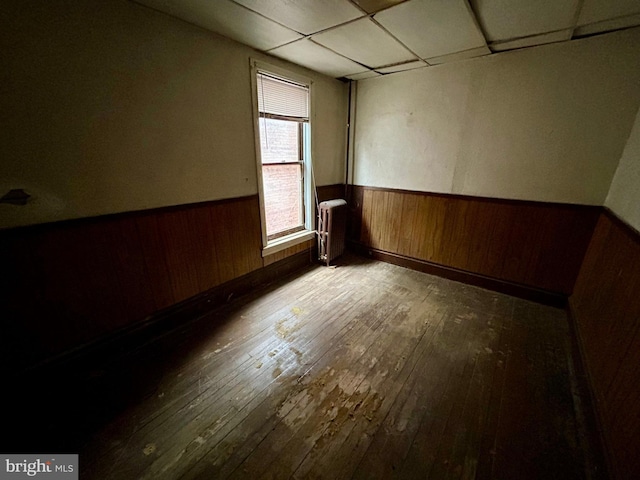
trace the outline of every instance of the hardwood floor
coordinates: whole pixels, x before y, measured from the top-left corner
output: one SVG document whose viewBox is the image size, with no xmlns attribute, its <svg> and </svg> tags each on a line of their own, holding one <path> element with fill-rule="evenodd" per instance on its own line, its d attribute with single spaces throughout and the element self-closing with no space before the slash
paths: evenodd
<svg viewBox="0 0 640 480">
<path fill-rule="evenodd" d="M 39 447 L 79 452 L 82 479 L 345 478 L 453 478 L 540 479 L 604 478 L 604 471 L 595 459 L 584 419 L 581 377 L 575 374 L 565 311 L 347 254 L 336 268 L 314 266 L 290 278 L 235 301 L 135 351 L 127 352 L 78 379 L 72 395 L 53 394 L 42 416 L 48 418 L 49 434 L 40 429 Z M 22 437 L 26 449 L 33 434 Z"/>
</svg>

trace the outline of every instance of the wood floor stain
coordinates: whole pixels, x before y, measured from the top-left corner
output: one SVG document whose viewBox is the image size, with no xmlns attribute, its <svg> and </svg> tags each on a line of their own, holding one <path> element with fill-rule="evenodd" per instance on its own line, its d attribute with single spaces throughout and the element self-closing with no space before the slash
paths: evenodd
<svg viewBox="0 0 640 480">
<path fill-rule="evenodd" d="M 574 402 L 572 357 L 565 311 L 347 254 L 335 269 L 318 266 L 235 301 L 115 362 L 104 377 L 110 393 L 101 397 L 105 404 L 117 400 L 121 408 L 92 407 L 103 421 L 76 439 L 82 466 L 82 479 L 285 479 L 289 478 L 366 479 L 500 479 L 601 478 L 602 472 L 590 470 Z"/>
</svg>

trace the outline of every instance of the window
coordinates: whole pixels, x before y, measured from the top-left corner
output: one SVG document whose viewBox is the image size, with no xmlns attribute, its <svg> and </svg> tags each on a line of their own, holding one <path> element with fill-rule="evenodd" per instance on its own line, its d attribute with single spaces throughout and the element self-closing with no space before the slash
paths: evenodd
<svg viewBox="0 0 640 480">
<path fill-rule="evenodd" d="M 311 204 L 310 145 L 311 134 L 310 113 L 310 82 L 282 71 L 254 62 L 253 69 L 255 102 L 256 144 L 263 238 L 264 256 L 313 237 Z"/>
</svg>

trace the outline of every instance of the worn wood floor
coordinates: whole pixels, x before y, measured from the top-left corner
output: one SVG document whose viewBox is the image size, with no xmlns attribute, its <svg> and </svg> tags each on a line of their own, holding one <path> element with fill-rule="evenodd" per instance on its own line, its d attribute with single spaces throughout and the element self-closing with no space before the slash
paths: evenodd
<svg viewBox="0 0 640 480">
<path fill-rule="evenodd" d="M 574 372 L 567 319 L 564 311 L 363 258 L 347 255 L 336 268 L 312 267 L 297 276 L 240 299 L 92 373 L 79 398 L 67 412 L 67 448 L 79 450 L 82 479 L 354 478 L 487 479 L 548 479 L 601 478 L 591 456 L 580 404 L 581 380 Z"/>
</svg>

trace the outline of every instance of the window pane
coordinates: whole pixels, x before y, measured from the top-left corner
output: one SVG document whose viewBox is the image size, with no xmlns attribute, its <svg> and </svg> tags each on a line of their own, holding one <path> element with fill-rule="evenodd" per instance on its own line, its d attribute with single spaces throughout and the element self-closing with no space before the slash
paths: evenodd
<svg viewBox="0 0 640 480">
<path fill-rule="evenodd" d="M 305 198 L 309 196 L 308 185 L 311 176 L 307 175 L 310 137 L 309 101 L 310 85 L 260 71 L 256 75 L 259 148 L 259 166 L 262 178 L 262 184 L 260 189 L 261 201 L 264 207 L 263 235 L 265 239 L 265 247 L 269 247 L 271 241 L 289 236 L 294 233 L 310 228 L 312 220 L 305 208 L 310 208 Z"/>
<path fill-rule="evenodd" d="M 302 198 L 302 167 L 298 164 L 285 164 L 283 165 L 266 165 L 262 166 L 263 178 L 267 236 L 270 237 L 275 234 L 300 227 L 304 225 L 304 218 Z"/>
<path fill-rule="evenodd" d="M 263 117 L 259 119 L 262 163 L 296 162 L 300 160 L 299 155 L 299 126 L 298 122 L 269 119 Z"/>
</svg>

